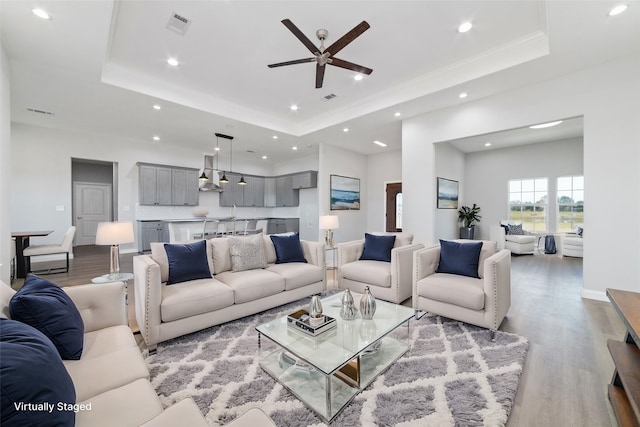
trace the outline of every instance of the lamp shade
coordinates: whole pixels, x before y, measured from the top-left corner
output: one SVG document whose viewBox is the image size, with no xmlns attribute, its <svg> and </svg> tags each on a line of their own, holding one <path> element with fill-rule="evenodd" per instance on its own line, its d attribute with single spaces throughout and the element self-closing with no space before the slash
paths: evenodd
<svg viewBox="0 0 640 427">
<path fill-rule="evenodd" d="M 96 234 L 96 245 L 116 245 L 134 242 L 134 237 L 133 224 L 130 222 L 100 222 L 98 226 Z"/>
<path fill-rule="evenodd" d="M 319 220 L 319 228 L 323 230 L 334 230 L 339 228 L 339 219 L 337 215 L 324 215 L 326 216 L 321 216 Z"/>
</svg>

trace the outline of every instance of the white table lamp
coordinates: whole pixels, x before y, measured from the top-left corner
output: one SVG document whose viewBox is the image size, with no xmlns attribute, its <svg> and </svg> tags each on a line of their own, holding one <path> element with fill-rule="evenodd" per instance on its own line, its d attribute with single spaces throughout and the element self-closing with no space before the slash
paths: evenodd
<svg viewBox="0 0 640 427">
<path fill-rule="evenodd" d="M 120 278 L 119 255 L 119 244 L 130 243 L 135 241 L 134 237 L 133 224 L 130 222 L 100 222 L 98 226 L 96 234 L 96 245 L 111 245 L 110 260 L 110 273 L 109 278 L 114 280 Z"/>
<path fill-rule="evenodd" d="M 328 246 L 334 246 L 333 237 L 333 230 L 338 229 L 339 227 L 339 219 L 337 215 L 325 215 L 320 217 L 319 222 L 319 228 L 326 231 L 325 241 Z"/>
</svg>

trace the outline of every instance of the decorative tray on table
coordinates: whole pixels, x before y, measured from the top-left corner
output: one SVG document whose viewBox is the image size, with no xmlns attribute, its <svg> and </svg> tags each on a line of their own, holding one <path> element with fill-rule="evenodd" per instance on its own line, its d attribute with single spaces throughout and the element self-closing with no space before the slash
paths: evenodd
<svg viewBox="0 0 640 427">
<path fill-rule="evenodd" d="M 287 316 L 287 325 L 293 329 L 298 330 L 312 336 L 316 336 L 324 332 L 335 328 L 337 324 L 336 319 L 330 316 L 325 315 L 321 315 L 320 320 L 312 323 L 311 318 L 307 310 L 301 309 Z"/>
</svg>

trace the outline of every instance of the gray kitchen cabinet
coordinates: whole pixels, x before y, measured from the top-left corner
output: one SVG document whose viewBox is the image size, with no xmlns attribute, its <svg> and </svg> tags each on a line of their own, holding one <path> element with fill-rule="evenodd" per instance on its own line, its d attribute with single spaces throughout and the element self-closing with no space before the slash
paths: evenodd
<svg viewBox="0 0 640 427">
<path fill-rule="evenodd" d="M 265 177 L 264 182 L 264 207 L 276 207 L 276 194 L 275 177 Z"/>
<path fill-rule="evenodd" d="M 141 164 L 139 167 L 139 196 L 140 204 L 145 205 L 171 205 L 172 189 L 172 169 L 168 167 L 152 165 L 145 165 Z"/>
<path fill-rule="evenodd" d="M 298 192 L 293 189 L 293 177 L 290 175 L 277 176 L 275 180 L 276 194 L 276 206 L 278 207 L 299 206 L 299 196 Z"/>
<path fill-rule="evenodd" d="M 198 175 L 196 170 L 180 169 L 174 168 L 176 169 L 172 169 L 172 191 L 171 204 L 175 206 L 197 206 L 199 201 L 198 184 Z"/>
<path fill-rule="evenodd" d="M 292 188 L 294 189 L 317 188 L 317 171 L 307 171 L 299 173 L 292 175 Z"/>
<path fill-rule="evenodd" d="M 269 218 L 267 226 L 267 234 L 275 234 L 291 232 L 299 232 L 299 218 Z"/>
<path fill-rule="evenodd" d="M 167 205 L 194 206 L 198 204 L 199 200 L 198 185 L 198 170 L 194 169 L 182 168 L 160 165 L 138 163 L 139 169 L 139 200 L 141 205 Z"/>
<path fill-rule="evenodd" d="M 228 183 L 219 183 L 223 190 L 219 195 L 219 205 L 222 207 L 230 207 L 234 205 L 238 206 L 240 204 L 237 203 L 242 197 L 240 186 L 237 184 L 240 178 L 240 176 L 234 173 L 227 172 L 223 175 L 225 175 L 229 181 Z"/>
<path fill-rule="evenodd" d="M 265 178 L 258 176 L 244 176 L 247 184 L 244 188 L 244 196 L 243 200 L 244 204 L 243 206 L 250 207 L 264 207 L 265 182 Z"/>
<path fill-rule="evenodd" d="M 264 207 L 264 182 L 265 178 L 258 176 L 244 175 L 245 185 L 239 185 L 238 183 L 243 175 L 234 173 L 227 173 L 226 175 L 229 180 L 228 184 L 222 184 L 224 191 L 220 193 L 219 200 L 220 206 L 231 206 L 234 204 L 238 207 Z"/>
<path fill-rule="evenodd" d="M 165 224 L 160 221 L 139 221 L 139 234 L 140 238 L 138 240 L 139 244 L 138 251 L 141 253 L 151 251 L 150 244 L 152 242 L 161 242 L 165 241 Z"/>
</svg>

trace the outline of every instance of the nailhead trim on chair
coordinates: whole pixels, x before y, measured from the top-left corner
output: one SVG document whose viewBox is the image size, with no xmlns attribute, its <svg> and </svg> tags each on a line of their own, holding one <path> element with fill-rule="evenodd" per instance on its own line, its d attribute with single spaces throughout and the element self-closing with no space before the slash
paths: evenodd
<svg viewBox="0 0 640 427">
<path fill-rule="evenodd" d="M 494 318 L 493 322 L 494 326 L 493 331 L 497 331 L 498 328 L 497 321 L 498 299 L 497 294 L 497 274 L 496 263 L 492 261 L 491 269 L 492 267 L 493 279 L 493 288 L 494 310 Z"/>
</svg>

